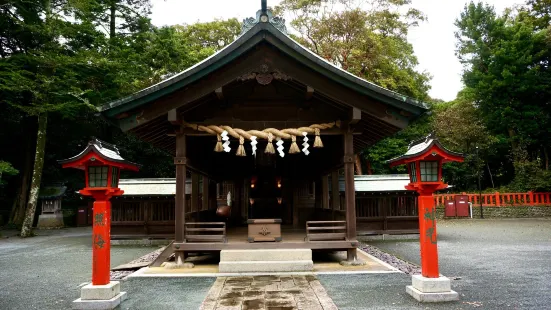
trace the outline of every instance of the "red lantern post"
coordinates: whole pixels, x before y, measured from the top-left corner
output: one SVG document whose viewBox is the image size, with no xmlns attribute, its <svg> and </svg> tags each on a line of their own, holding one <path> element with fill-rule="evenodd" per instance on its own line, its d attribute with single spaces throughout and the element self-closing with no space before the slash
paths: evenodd
<svg viewBox="0 0 551 310">
<path fill-rule="evenodd" d="M 120 293 L 119 282 L 110 282 L 110 252 L 111 198 L 124 194 L 118 187 L 118 183 L 121 170 L 127 170 L 138 171 L 138 165 L 124 160 L 115 146 L 96 139 L 88 143 L 87 147 L 79 154 L 71 158 L 59 161 L 63 168 L 75 168 L 85 171 L 85 188 L 79 191 L 83 196 L 92 196 L 95 200 L 93 204 L 92 261 L 92 285 L 83 287 L 80 298 L 74 302 L 81 303 L 99 302 L 114 298 Z M 106 293 L 89 293 L 94 290 Z M 111 290 L 105 290 L 106 286 Z M 116 287 L 114 290 L 111 286 Z"/>
<path fill-rule="evenodd" d="M 399 157 L 389 160 L 391 167 L 399 165 L 407 165 L 410 182 L 406 187 L 406 189 L 418 192 L 418 208 L 420 239 L 420 248 L 422 276 L 413 278 L 413 286 L 408 286 L 408 292 L 419 301 L 436 301 L 457 300 L 457 293 L 452 291 L 449 284 L 449 279 L 440 276 L 438 265 L 438 258 L 436 224 L 436 207 L 434 203 L 433 194 L 436 190 L 444 189 L 449 186 L 442 181 L 442 164 L 448 162 L 462 162 L 464 158 L 461 154 L 450 151 L 443 147 L 438 140 L 431 134 L 425 138 L 411 143 L 406 153 Z M 435 287 L 440 285 L 441 291 L 434 291 Z M 438 298 L 435 294 L 440 294 Z M 411 291 L 412 287 L 415 291 Z"/>
</svg>

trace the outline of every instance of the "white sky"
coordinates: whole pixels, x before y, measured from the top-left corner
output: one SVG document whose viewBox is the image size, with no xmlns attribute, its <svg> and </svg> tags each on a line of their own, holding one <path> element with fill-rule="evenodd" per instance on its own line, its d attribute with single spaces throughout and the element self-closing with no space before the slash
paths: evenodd
<svg viewBox="0 0 551 310">
<path fill-rule="evenodd" d="M 461 75 L 461 66 L 454 53 L 455 49 L 454 22 L 462 10 L 467 0 L 412 0 L 412 6 L 422 11 L 428 17 L 428 21 L 415 28 L 411 29 L 408 38 L 414 49 L 419 61 L 419 70 L 426 71 L 432 75 L 431 84 L 432 88 L 429 92 L 431 97 L 446 100 L 453 100 L 458 92 L 462 88 Z M 235 17 L 240 20 L 244 18 L 253 16 L 260 7 L 260 0 L 152 0 L 153 5 L 152 14 L 152 22 L 157 26 L 210 21 L 219 18 L 225 19 Z M 486 0 L 485 2 L 493 5 L 499 14 L 506 8 L 524 2 L 523 0 Z M 268 6 L 276 6 L 281 0 L 268 0 Z"/>
</svg>

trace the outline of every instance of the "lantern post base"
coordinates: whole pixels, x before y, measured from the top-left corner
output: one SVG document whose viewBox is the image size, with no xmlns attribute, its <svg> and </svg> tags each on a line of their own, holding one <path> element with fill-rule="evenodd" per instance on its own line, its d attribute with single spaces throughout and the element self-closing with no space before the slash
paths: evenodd
<svg viewBox="0 0 551 310">
<path fill-rule="evenodd" d="M 120 292 L 120 283 L 117 281 L 112 281 L 105 285 L 97 285 L 89 284 L 81 288 L 81 298 L 77 299 L 73 301 L 73 309 L 85 309 L 102 310 L 104 309 L 109 310 L 117 308 L 126 297 L 126 292 Z"/>
<path fill-rule="evenodd" d="M 451 289 L 450 279 L 446 277 L 441 276 L 438 278 L 427 278 L 420 275 L 414 275 L 412 278 L 412 285 L 406 287 L 406 292 L 418 301 L 421 302 L 440 302 L 455 301 L 459 299 L 458 293 L 452 290 Z"/>
</svg>

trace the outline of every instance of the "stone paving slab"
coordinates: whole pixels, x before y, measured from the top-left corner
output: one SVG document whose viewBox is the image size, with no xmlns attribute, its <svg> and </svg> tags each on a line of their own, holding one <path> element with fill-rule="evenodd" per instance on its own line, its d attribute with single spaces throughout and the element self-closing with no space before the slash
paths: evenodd
<svg viewBox="0 0 551 310">
<path fill-rule="evenodd" d="M 218 277 L 209 291 L 200 308 L 202 310 L 292 310 L 296 309 L 307 310 L 336 310 L 337 308 L 321 284 L 315 276 L 289 275 L 284 276 L 268 275 L 263 276 L 223 277 Z"/>
</svg>

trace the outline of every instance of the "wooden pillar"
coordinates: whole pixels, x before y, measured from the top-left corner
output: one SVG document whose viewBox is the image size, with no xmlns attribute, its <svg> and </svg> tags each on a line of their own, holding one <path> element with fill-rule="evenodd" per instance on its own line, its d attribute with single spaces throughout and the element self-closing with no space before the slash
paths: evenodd
<svg viewBox="0 0 551 310">
<path fill-rule="evenodd" d="M 329 190 L 328 175 L 324 175 L 321 179 L 321 189 L 322 195 L 321 199 L 322 209 L 329 209 Z"/>
<path fill-rule="evenodd" d="M 299 182 L 295 180 L 294 182 L 293 191 L 293 228 L 298 228 L 299 226 L 299 189 L 301 185 Z"/>
<path fill-rule="evenodd" d="M 208 177 L 207 176 L 203 176 L 202 191 L 202 210 L 208 210 L 209 208 L 209 203 L 210 197 L 209 193 L 210 181 Z"/>
<path fill-rule="evenodd" d="M 346 130 L 344 134 L 344 159 L 345 181 L 345 192 L 346 214 L 347 240 L 356 240 L 356 221 L 355 198 L 354 169 L 354 160 L 353 137 L 351 130 Z M 349 261 L 356 260 L 356 249 L 348 249 L 347 258 Z"/>
<path fill-rule="evenodd" d="M 335 220 L 336 216 L 336 211 L 341 209 L 340 204 L 340 200 L 339 179 L 339 175 L 338 170 L 336 170 L 331 173 L 331 183 L 332 189 L 331 193 L 332 197 L 332 208 L 333 220 Z"/>
<path fill-rule="evenodd" d="M 187 163 L 186 154 L 186 136 L 181 133 L 176 133 L 176 157 L 173 159 L 176 166 L 176 183 L 175 206 L 175 242 L 181 242 L 185 241 L 185 225 L 186 203 L 186 173 L 187 168 L 186 163 Z"/>
<path fill-rule="evenodd" d="M 192 187 L 191 192 L 191 212 L 195 212 L 195 219 L 197 219 L 199 208 L 198 209 L 199 195 L 199 176 L 196 172 L 191 172 L 191 183 Z"/>
</svg>

